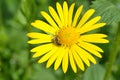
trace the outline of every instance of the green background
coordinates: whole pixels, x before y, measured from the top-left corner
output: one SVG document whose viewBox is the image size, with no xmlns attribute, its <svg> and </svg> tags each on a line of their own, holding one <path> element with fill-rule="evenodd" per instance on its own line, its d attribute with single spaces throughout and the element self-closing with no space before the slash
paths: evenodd
<svg viewBox="0 0 120 80">
<path fill-rule="evenodd" d="M 107 34 L 110 41 L 110 43 L 108 44 L 96 44 L 99 46 L 104 50 L 103 57 L 104 58 L 100 59 L 96 57 L 97 63 L 96 65 L 95 65 L 91 63 L 91 65 L 88 69 L 86 66 L 86 71 L 84 72 L 79 71 L 78 73 L 74 73 L 69 65 L 68 73 L 64 74 L 60 67 L 57 71 L 54 71 L 53 66 L 51 68 L 47 69 L 46 68 L 46 63 L 38 64 L 37 61 L 40 58 L 32 59 L 32 57 L 30 57 L 34 54 L 29 52 L 30 49 L 35 46 L 27 44 L 28 38 L 26 35 L 29 32 L 33 31 L 37 31 L 39 32 L 40 30 L 34 28 L 29 24 L 32 22 L 37 19 L 41 19 L 44 20 L 42 16 L 38 13 L 43 10 L 47 12 L 48 12 L 48 6 L 50 5 L 54 7 L 55 9 L 56 2 L 60 2 L 62 4 L 64 0 L 0 0 L 0 80 L 104 80 L 105 73 L 110 63 L 108 61 L 111 53 L 115 58 L 113 61 L 114 63 L 111 70 L 112 70 L 112 74 L 110 76 L 110 80 L 120 80 L 120 48 L 119 46 L 120 40 L 118 40 L 120 30 L 119 28 L 120 26 L 120 0 L 65 0 L 67 1 L 69 6 L 74 2 L 76 3 L 75 8 L 76 10 L 82 3 L 84 6 L 83 14 L 87 9 L 91 8 L 95 8 L 96 12 L 93 16 L 99 15 L 102 16 L 101 22 L 105 22 L 108 24 L 104 27 L 93 31 L 91 32 L 97 32 Z M 117 53 L 115 56 L 115 52 Z"/>
</svg>

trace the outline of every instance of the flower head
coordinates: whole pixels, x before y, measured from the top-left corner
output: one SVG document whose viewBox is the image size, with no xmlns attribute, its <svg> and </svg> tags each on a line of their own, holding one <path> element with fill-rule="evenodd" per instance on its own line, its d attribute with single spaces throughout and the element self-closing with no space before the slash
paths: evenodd
<svg viewBox="0 0 120 80">
<path fill-rule="evenodd" d="M 40 44 L 40 45 L 32 49 L 31 52 L 35 52 L 36 53 L 32 56 L 35 58 L 36 57 L 40 57 L 41 55 L 40 61 L 39 59 L 38 63 L 42 63 L 46 61 L 47 61 L 47 68 L 51 66 L 54 62 L 54 69 L 57 70 L 61 64 L 62 66 L 63 72 L 66 73 L 70 62 L 71 67 L 76 74 L 77 71 L 77 66 L 82 70 L 84 71 L 85 67 L 84 68 L 84 63 L 88 66 L 90 66 L 90 62 L 96 64 L 96 61 L 94 57 L 92 56 L 98 56 L 96 57 L 102 58 L 100 52 L 103 52 L 103 50 L 94 44 L 91 43 L 106 43 L 110 42 L 104 38 L 108 36 L 107 35 L 99 33 L 91 34 L 86 33 L 86 32 L 102 27 L 106 25 L 106 23 L 98 23 L 98 21 L 102 18 L 99 16 L 97 16 L 90 20 L 90 17 L 94 14 L 95 10 L 94 9 L 90 9 L 87 11 L 86 11 L 84 15 L 80 18 L 80 15 L 82 11 L 83 7 L 83 5 L 80 6 L 75 13 L 74 17 L 73 14 L 75 3 L 72 4 L 69 9 L 66 1 L 64 1 L 63 6 L 63 8 L 57 1 L 56 6 L 56 11 L 53 7 L 49 6 L 49 9 L 50 15 L 42 10 L 41 15 L 45 18 L 47 22 L 45 22 L 41 20 L 36 20 L 35 22 L 31 23 L 31 25 L 39 29 L 44 31 L 45 33 L 32 32 L 27 34 L 30 38 L 35 38 L 32 40 L 28 41 L 28 43 L 33 44 Z"/>
</svg>

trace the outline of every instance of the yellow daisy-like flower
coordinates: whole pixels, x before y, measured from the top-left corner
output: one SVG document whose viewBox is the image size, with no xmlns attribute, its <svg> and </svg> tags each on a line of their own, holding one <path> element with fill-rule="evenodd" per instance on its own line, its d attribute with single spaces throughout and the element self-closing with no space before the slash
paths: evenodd
<svg viewBox="0 0 120 80">
<path fill-rule="evenodd" d="M 87 66 L 90 66 L 90 62 L 96 64 L 96 61 L 94 57 L 92 56 L 94 55 L 100 58 L 102 58 L 100 52 L 103 52 L 103 50 L 97 46 L 91 43 L 106 43 L 110 42 L 104 38 L 108 36 L 107 35 L 99 33 L 95 34 L 85 34 L 86 32 L 102 27 L 106 25 L 106 23 L 98 23 L 98 21 L 102 18 L 99 16 L 92 18 L 94 19 L 89 20 L 90 17 L 94 14 L 95 10 L 93 9 L 89 9 L 89 10 L 85 12 L 85 14 L 81 17 L 79 17 L 82 11 L 83 7 L 83 5 L 80 6 L 76 11 L 74 17 L 73 14 L 75 3 L 72 4 L 68 10 L 68 5 L 66 1 L 64 1 L 62 7 L 57 1 L 56 6 L 56 11 L 53 7 L 49 6 L 49 9 L 50 15 L 47 13 L 43 11 L 41 13 L 48 23 L 45 22 L 41 20 L 36 20 L 35 22 L 31 23 L 31 25 L 39 29 L 44 31 L 45 33 L 32 32 L 27 34 L 28 37 L 33 38 L 35 39 L 28 41 L 28 43 L 33 44 L 40 44 L 40 45 L 32 49 L 31 52 L 35 52 L 36 53 L 32 56 L 35 58 L 36 57 L 40 57 L 41 55 L 40 61 L 39 59 L 38 63 L 42 63 L 46 61 L 47 61 L 47 65 L 46 66 L 47 68 L 51 66 L 54 62 L 54 69 L 57 70 L 62 63 L 62 68 L 64 73 L 66 73 L 70 62 L 71 67 L 76 74 L 77 71 L 77 65 L 83 72 L 85 68 L 84 66 L 84 62 Z M 80 20 L 78 19 L 80 18 Z"/>
</svg>

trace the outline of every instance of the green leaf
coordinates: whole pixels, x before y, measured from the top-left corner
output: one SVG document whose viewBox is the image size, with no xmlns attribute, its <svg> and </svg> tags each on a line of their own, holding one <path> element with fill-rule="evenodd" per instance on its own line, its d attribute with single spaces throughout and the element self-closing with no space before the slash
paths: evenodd
<svg viewBox="0 0 120 80">
<path fill-rule="evenodd" d="M 112 2 L 104 0 L 98 0 L 94 1 L 92 5 L 90 6 L 96 10 L 96 14 L 94 15 L 98 15 L 102 16 L 102 17 L 101 21 L 106 22 L 108 23 L 106 24 L 110 24 L 115 22 L 119 22 L 120 20 L 120 10 L 117 5 L 116 5 Z M 115 0 L 115 1 L 116 1 L 117 0 Z"/>
<path fill-rule="evenodd" d="M 92 65 L 88 68 L 87 69 L 83 75 L 83 79 L 81 80 L 104 80 L 105 73 L 106 69 L 101 65 L 99 64 L 95 64 L 97 65 Z M 110 77 L 110 80 L 115 80 L 112 74 Z"/>
<path fill-rule="evenodd" d="M 35 7 L 34 1 L 30 0 L 21 0 L 21 11 L 23 14 L 27 19 L 28 21 L 32 16 L 30 15 L 35 15 L 32 13 L 34 13 L 36 8 Z"/>
<path fill-rule="evenodd" d="M 89 4 L 89 0 L 69 0 L 67 1 L 70 6 L 72 3 L 75 3 L 75 8 L 76 10 L 79 6 L 83 5 L 84 7 L 82 12 L 84 12 L 90 8 Z"/>
<path fill-rule="evenodd" d="M 104 80 L 105 69 L 99 64 L 95 64 L 97 65 L 91 65 L 85 72 L 83 76 L 83 80 Z"/>
<path fill-rule="evenodd" d="M 56 78 L 50 69 L 46 69 L 41 63 L 41 65 L 36 63 L 35 65 L 34 63 L 33 69 L 30 70 L 32 70 L 30 78 L 30 80 L 59 80 L 57 79 Z M 31 78 L 31 76 L 32 76 L 32 77 Z"/>
<path fill-rule="evenodd" d="M 25 25 L 27 24 L 27 20 L 25 16 L 23 15 L 22 11 L 19 10 L 16 15 L 15 20 L 20 23 L 20 24 Z"/>
</svg>

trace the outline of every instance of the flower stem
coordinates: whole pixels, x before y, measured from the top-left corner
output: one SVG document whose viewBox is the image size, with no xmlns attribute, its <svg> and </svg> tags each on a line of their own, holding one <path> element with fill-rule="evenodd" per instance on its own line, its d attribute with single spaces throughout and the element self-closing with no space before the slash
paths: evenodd
<svg viewBox="0 0 120 80">
<path fill-rule="evenodd" d="M 0 2 L 0 30 L 2 26 L 2 0 Z"/>
<path fill-rule="evenodd" d="M 112 70 L 112 65 L 113 65 L 115 60 L 118 53 L 120 41 L 120 21 L 118 27 L 117 32 L 114 43 L 113 44 L 113 48 L 110 54 L 110 56 L 108 62 L 109 63 L 104 77 L 104 80 L 109 80 Z"/>
</svg>

